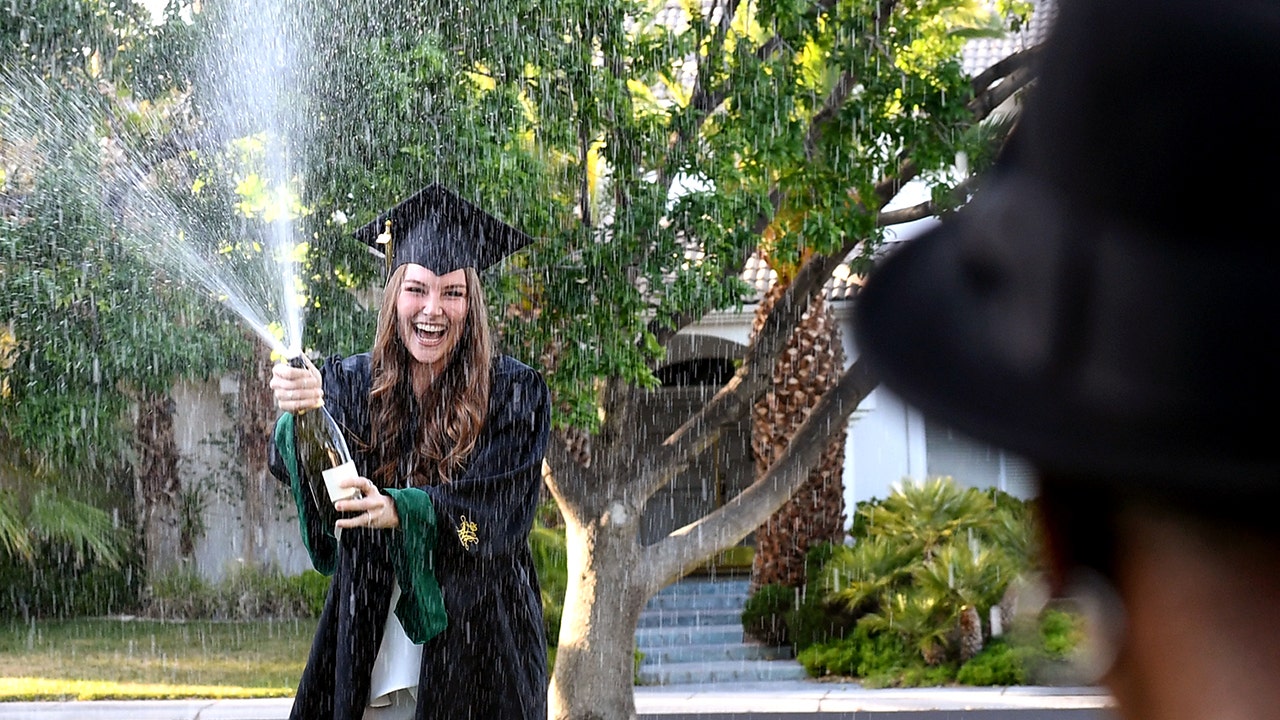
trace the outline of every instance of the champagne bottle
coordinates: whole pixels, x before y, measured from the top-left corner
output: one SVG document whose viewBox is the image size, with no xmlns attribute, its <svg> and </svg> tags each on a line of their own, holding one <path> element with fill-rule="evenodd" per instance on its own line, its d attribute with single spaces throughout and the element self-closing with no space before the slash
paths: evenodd
<svg viewBox="0 0 1280 720">
<path fill-rule="evenodd" d="M 300 469 L 304 483 L 310 491 L 324 527 L 331 528 L 340 517 L 355 516 L 352 512 L 338 513 L 333 504 L 339 500 L 359 497 L 358 489 L 338 486 L 340 480 L 359 476 L 341 428 L 323 405 L 319 407 L 297 412 L 294 427 L 298 450 Z M 306 368 L 304 359 L 300 356 L 290 360 L 289 365 L 298 368 Z"/>
</svg>

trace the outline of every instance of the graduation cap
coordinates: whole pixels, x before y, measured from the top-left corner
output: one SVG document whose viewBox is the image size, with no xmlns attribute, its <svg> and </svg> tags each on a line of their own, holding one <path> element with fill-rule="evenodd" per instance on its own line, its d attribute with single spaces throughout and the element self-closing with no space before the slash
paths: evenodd
<svg viewBox="0 0 1280 720">
<path fill-rule="evenodd" d="M 386 259 L 387 275 L 405 263 L 419 264 L 440 276 L 467 266 L 482 271 L 530 243 L 532 238 L 477 207 L 438 183 L 432 183 L 371 222 L 355 231 L 354 236 Z"/>
</svg>

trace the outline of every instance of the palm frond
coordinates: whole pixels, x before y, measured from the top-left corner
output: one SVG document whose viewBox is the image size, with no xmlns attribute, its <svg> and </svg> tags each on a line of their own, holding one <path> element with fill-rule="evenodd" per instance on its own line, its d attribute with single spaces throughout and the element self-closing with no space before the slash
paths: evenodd
<svg viewBox="0 0 1280 720">
<path fill-rule="evenodd" d="M 860 540 L 852 547 L 841 547 L 823 568 L 820 588 L 829 603 L 856 615 L 879 606 L 884 595 L 898 588 L 910 579 L 913 565 L 920 561 L 919 547 L 913 543 L 881 535 L 875 535 Z"/>
<path fill-rule="evenodd" d="M 66 497 L 53 490 L 43 489 L 34 494 L 27 520 L 32 534 L 37 540 L 57 544 L 64 544 L 70 548 L 77 564 L 93 558 L 111 568 L 121 568 L 125 561 L 126 540 L 125 533 L 117 527 L 111 515 L 102 509 L 81 501 Z"/>
<path fill-rule="evenodd" d="M 926 558 L 930 557 L 937 549 L 971 529 L 985 532 L 992 526 L 996 514 L 994 501 L 983 493 L 975 489 L 962 487 L 949 477 L 936 477 L 925 481 L 905 483 L 884 501 L 874 515 L 874 523 L 869 524 L 868 531 L 873 534 L 904 535 L 922 544 Z"/>
<path fill-rule="evenodd" d="M 27 524 L 21 513 L 20 509 L 13 494 L 9 492 L 0 493 L 0 547 L 7 555 L 31 562 L 34 556 L 34 548 Z"/>
</svg>

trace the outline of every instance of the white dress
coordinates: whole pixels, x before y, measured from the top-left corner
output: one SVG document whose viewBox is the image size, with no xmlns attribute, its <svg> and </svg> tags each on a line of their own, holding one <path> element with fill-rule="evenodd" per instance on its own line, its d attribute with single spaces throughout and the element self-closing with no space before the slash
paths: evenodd
<svg viewBox="0 0 1280 720">
<path fill-rule="evenodd" d="M 394 611 L 402 593 L 397 579 L 394 586 L 383 637 L 372 671 L 369 703 L 362 720 L 412 720 L 415 710 L 421 664 L 421 646 L 410 641 Z"/>
</svg>

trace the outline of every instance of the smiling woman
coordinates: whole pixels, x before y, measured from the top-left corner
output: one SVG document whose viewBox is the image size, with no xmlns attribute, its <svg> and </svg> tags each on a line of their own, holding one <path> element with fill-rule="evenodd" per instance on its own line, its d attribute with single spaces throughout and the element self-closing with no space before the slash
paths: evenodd
<svg viewBox="0 0 1280 720">
<path fill-rule="evenodd" d="M 400 339 L 418 364 L 414 366 L 413 383 L 415 394 L 423 394 L 444 368 L 465 327 L 468 313 L 468 286 L 476 272 L 461 269 L 439 276 L 430 269 L 408 262 L 400 268 L 399 292 L 396 297 L 396 315 L 399 320 Z"/>
<path fill-rule="evenodd" d="M 294 413 L 323 403 L 347 435 L 360 475 L 341 483 L 360 490 L 361 498 L 337 502 L 336 509 L 356 514 L 327 528 L 301 477 L 315 470 L 292 463 L 296 445 L 287 421 L 278 425 L 272 456 L 272 473 L 292 487 L 299 509 L 303 537 L 317 569 L 334 577 L 294 703 L 293 718 L 480 718 L 519 720 L 546 718 L 546 654 L 540 589 L 528 541 L 541 491 L 541 468 L 550 428 L 550 395 L 539 373 L 494 349 L 479 272 L 529 243 L 531 239 L 438 185 L 429 186 L 356 232 L 356 238 L 385 253 L 388 272 L 372 352 L 350 357 L 332 357 L 318 370 L 276 366 L 271 384 L 281 409 Z"/>
</svg>

